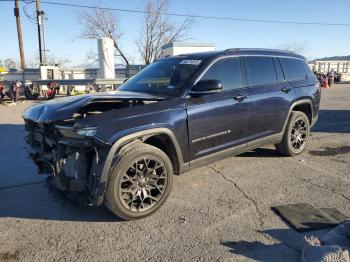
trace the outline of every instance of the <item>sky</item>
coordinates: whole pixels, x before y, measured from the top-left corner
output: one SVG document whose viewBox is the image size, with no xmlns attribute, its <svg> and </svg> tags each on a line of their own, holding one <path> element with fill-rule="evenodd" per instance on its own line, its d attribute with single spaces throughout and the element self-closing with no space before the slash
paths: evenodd
<svg viewBox="0 0 350 262">
<path fill-rule="evenodd" d="M 306 43 L 307 50 L 305 56 L 310 59 L 328 56 L 345 55 L 350 55 L 350 27 L 340 26 L 329 26 L 261 23 L 203 19 L 197 18 L 189 34 L 191 42 L 214 43 L 217 50 L 240 47 L 251 47 L 268 48 L 281 46 L 293 42 L 301 45 Z M 214 16 L 253 19 L 295 21 L 350 24 L 350 0 L 327 1 L 323 0 L 243 0 L 171 0 L 168 12 Z M 84 40 L 79 38 L 82 29 L 77 20 L 78 14 L 81 9 L 69 7 L 50 5 L 42 3 L 41 8 L 45 11 L 47 18 L 45 22 L 45 41 L 48 52 L 56 57 L 71 59 L 71 66 L 87 63 L 87 52 L 97 52 L 97 40 Z M 19 60 L 18 42 L 15 18 L 13 14 L 14 1 L 9 2 L 0 0 L 0 59 L 13 58 Z M 120 41 L 120 46 L 133 63 L 141 63 L 135 42 L 140 30 L 142 14 L 120 12 L 114 11 L 120 22 L 120 29 L 123 34 Z M 27 60 L 37 60 L 38 46 L 37 25 L 26 17 L 22 8 L 26 5 L 21 1 L 21 18 L 25 56 Z M 128 9 L 143 9 L 146 0 L 129 0 L 125 1 L 109 0 L 51 0 L 56 2 L 87 5 L 96 5 L 106 7 Z M 28 13 L 33 15 L 35 8 L 35 2 L 27 6 Z M 178 24 L 182 22 L 184 18 L 170 17 L 171 20 Z"/>
</svg>

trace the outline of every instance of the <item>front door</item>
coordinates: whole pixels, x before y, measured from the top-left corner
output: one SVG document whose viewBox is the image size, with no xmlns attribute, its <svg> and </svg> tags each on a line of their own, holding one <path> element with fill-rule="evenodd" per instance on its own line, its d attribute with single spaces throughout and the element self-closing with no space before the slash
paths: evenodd
<svg viewBox="0 0 350 262">
<path fill-rule="evenodd" d="M 222 92 L 204 95 L 200 97 L 192 97 L 186 98 L 186 103 L 188 118 L 189 139 L 190 159 L 192 160 L 232 147 L 240 145 L 245 146 L 246 138 L 249 122 L 249 104 L 247 96 L 249 92 L 243 86 L 243 82 L 240 58 L 234 57 L 229 58 L 223 58 L 215 62 L 199 80 L 207 80 L 211 79 L 220 80 L 223 87 Z"/>
</svg>

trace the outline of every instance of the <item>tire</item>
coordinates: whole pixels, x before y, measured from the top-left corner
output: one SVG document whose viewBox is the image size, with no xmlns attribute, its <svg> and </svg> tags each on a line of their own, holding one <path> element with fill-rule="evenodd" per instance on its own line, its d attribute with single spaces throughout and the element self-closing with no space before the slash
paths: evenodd
<svg viewBox="0 0 350 262">
<path fill-rule="evenodd" d="M 291 114 L 282 139 L 280 143 L 275 145 L 277 151 L 284 155 L 289 156 L 295 156 L 300 154 L 306 149 L 310 132 L 310 125 L 309 120 L 305 113 L 297 111 L 291 112 Z"/>
<path fill-rule="evenodd" d="M 111 176 L 108 183 L 104 203 L 109 210 L 119 217 L 126 220 L 133 220 L 145 217 L 150 215 L 157 211 L 164 203 L 169 195 L 173 184 L 173 167 L 169 158 L 162 150 L 150 145 L 142 143 L 137 144 L 116 156 L 117 162 L 112 169 Z M 145 162 L 149 160 L 148 164 Z M 148 167 L 146 171 L 146 166 Z"/>
</svg>

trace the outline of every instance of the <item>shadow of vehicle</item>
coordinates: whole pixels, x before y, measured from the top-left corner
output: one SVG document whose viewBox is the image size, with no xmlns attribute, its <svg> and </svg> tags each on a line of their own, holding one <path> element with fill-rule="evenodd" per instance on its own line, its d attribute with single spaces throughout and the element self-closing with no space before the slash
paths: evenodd
<svg viewBox="0 0 350 262">
<path fill-rule="evenodd" d="M 313 128 L 312 127 L 311 132 L 318 132 L 339 133 L 350 133 L 350 110 L 324 110 L 324 109 L 319 111 L 319 117 L 317 122 Z"/>
<path fill-rule="evenodd" d="M 243 256 L 247 258 L 252 259 L 259 261 L 301 261 L 301 252 L 303 247 L 306 242 L 304 237 L 308 237 L 312 236 L 321 238 L 331 229 L 327 229 L 302 233 L 298 233 L 292 229 L 288 228 L 286 229 L 271 229 L 260 232 L 276 240 L 279 243 L 271 244 L 266 244 L 261 242 L 255 241 L 251 241 L 253 242 L 243 240 L 237 241 L 226 241 L 221 244 L 229 248 L 229 252 Z"/>
<path fill-rule="evenodd" d="M 256 157 L 284 157 L 284 156 L 280 154 L 277 150 L 268 148 L 257 148 L 257 149 L 250 151 L 247 152 L 240 155 L 238 156 L 243 157 L 249 157 L 247 158 Z"/>
</svg>

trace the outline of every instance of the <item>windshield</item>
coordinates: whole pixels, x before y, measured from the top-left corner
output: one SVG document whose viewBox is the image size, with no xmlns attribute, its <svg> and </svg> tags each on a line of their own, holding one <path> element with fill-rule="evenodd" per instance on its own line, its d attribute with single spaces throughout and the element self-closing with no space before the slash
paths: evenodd
<svg viewBox="0 0 350 262">
<path fill-rule="evenodd" d="M 184 85 L 194 73 L 201 61 L 202 60 L 188 60 L 181 58 L 171 58 L 157 61 L 149 65 L 118 88 L 118 90 L 127 91 L 132 91 L 136 92 L 149 93 L 154 95 L 167 96 L 176 96 L 181 90 Z"/>
</svg>

